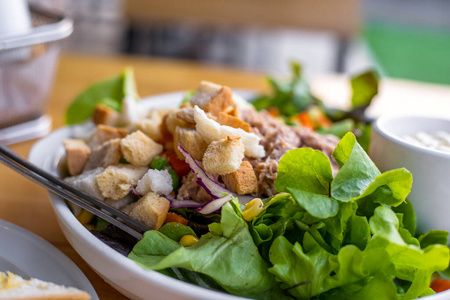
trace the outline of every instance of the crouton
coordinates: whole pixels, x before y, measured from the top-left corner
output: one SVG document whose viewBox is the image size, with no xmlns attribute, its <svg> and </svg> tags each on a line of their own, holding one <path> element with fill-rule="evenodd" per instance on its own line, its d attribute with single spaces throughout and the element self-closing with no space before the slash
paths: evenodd
<svg viewBox="0 0 450 300">
<path fill-rule="evenodd" d="M 194 106 L 196 105 L 202 108 L 204 108 L 208 102 L 210 102 L 214 97 L 218 95 L 222 88 L 222 86 L 211 82 L 205 81 L 201 81 L 195 93 L 192 97 L 190 101 L 190 103 Z"/>
<path fill-rule="evenodd" d="M 182 108 L 178 110 L 177 109 L 176 114 L 177 118 L 187 123 L 187 124 L 195 127 L 194 113 L 192 109 L 184 108 Z"/>
<path fill-rule="evenodd" d="M 218 140 L 226 138 L 228 136 L 239 136 L 245 148 L 245 155 L 249 157 L 262 157 L 266 154 L 263 146 L 259 144 L 261 138 L 254 134 L 246 132 L 239 128 L 234 128 L 225 125 L 221 125 L 215 121 L 207 117 L 204 111 L 197 106 L 194 106 L 194 118 L 196 122 L 196 128 L 199 133 L 207 143 Z"/>
<path fill-rule="evenodd" d="M 205 170 L 209 173 L 215 174 L 222 175 L 234 172 L 239 168 L 244 157 L 244 153 L 245 149 L 240 137 L 227 136 L 226 138 L 221 140 L 212 142 L 208 147 L 203 157 L 203 166 Z"/>
<path fill-rule="evenodd" d="M 112 139 L 119 138 L 124 138 L 128 133 L 129 132 L 125 129 L 112 127 L 100 124 L 89 139 L 88 142 L 89 147 L 93 150 L 97 147 L 101 145 L 105 142 Z"/>
<path fill-rule="evenodd" d="M 84 169 L 87 170 L 94 169 L 98 167 L 103 167 L 105 168 L 111 165 L 115 165 L 119 162 L 121 155 L 120 145 L 121 139 L 113 139 L 105 142 L 94 150 L 90 155 L 89 159 Z"/>
<path fill-rule="evenodd" d="M 181 144 L 181 145 L 194 159 L 198 160 L 202 160 L 204 154 L 206 150 L 208 145 L 200 135 L 195 129 L 183 128 L 178 127 L 175 133 L 174 140 L 175 145 Z M 179 151 L 178 147 L 175 147 L 174 149 L 179 159 L 184 161 L 185 159 L 184 155 Z"/>
<path fill-rule="evenodd" d="M 119 165 L 106 167 L 106 169 L 95 177 L 97 184 L 102 196 L 105 198 L 109 198 L 113 200 L 118 200 L 126 196 L 130 191 L 131 186 L 135 186 L 140 178 L 142 178 L 148 169 L 145 167 L 139 167 L 130 165 L 120 164 Z"/>
<path fill-rule="evenodd" d="M 165 124 L 168 131 L 171 135 L 175 135 L 176 128 L 179 127 L 194 128 L 195 126 L 195 122 L 193 123 L 189 123 L 179 117 L 177 111 L 168 114 L 165 119 Z"/>
<path fill-rule="evenodd" d="M 149 169 L 145 175 L 139 180 L 136 187 L 136 190 L 140 195 L 144 195 L 151 191 L 155 192 L 161 195 L 166 195 L 172 192 L 173 188 L 172 184 L 173 182 L 172 178 L 170 174 L 167 170 L 159 170 Z"/>
<path fill-rule="evenodd" d="M 150 111 L 146 117 L 136 124 L 138 130 L 140 130 L 148 136 L 155 141 L 160 141 L 162 138 L 161 125 L 163 121 L 165 115 L 174 110 L 172 109 L 155 109 Z"/>
<path fill-rule="evenodd" d="M 149 164 L 154 157 L 160 154 L 163 150 L 163 146 L 157 143 L 139 130 L 132 133 L 122 139 L 120 144 L 122 153 L 126 161 L 136 166 L 145 166 Z"/>
<path fill-rule="evenodd" d="M 233 104 L 233 98 L 231 90 L 229 87 L 217 85 L 210 82 L 202 81 L 196 92 L 190 101 L 192 105 L 196 105 L 203 109 L 206 112 L 208 112 L 217 117 L 219 113 L 225 111 L 229 106 Z"/>
<path fill-rule="evenodd" d="M 239 169 L 232 173 L 226 174 L 227 175 L 222 175 L 222 179 L 226 187 L 230 190 L 240 195 L 249 194 L 255 192 L 257 189 L 257 178 L 253 169 L 251 165 L 248 161 L 243 161 L 240 166 Z"/>
<path fill-rule="evenodd" d="M 127 214 L 132 218 L 146 225 L 151 229 L 156 230 L 160 228 L 165 220 L 170 207 L 170 202 L 166 199 L 153 192 L 149 192 L 144 196 L 136 202 L 129 205 L 123 209 L 123 212 Z"/>
<path fill-rule="evenodd" d="M 229 115 L 233 116 L 237 118 L 239 118 L 239 110 L 237 105 L 233 105 L 233 106 L 228 107 L 224 112 Z"/>
<path fill-rule="evenodd" d="M 65 181 L 73 186 L 86 193 L 100 200 L 104 200 L 104 199 L 98 186 L 96 180 L 96 176 L 102 173 L 105 170 L 102 168 L 98 168 L 92 170 L 86 171 L 79 175 L 65 178 L 64 181 Z"/>
<path fill-rule="evenodd" d="M 249 133 L 250 133 L 250 124 L 241 120 L 241 119 L 231 115 L 224 112 L 220 112 L 216 120 L 219 124 L 229 126 L 235 128 L 240 128 L 245 131 Z"/>
<path fill-rule="evenodd" d="M 103 124 L 101 125 L 113 126 L 117 123 L 118 113 L 114 110 L 103 104 L 98 104 L 95 108 L 93 115 L 93 122 L 98 125 Z"/>
<path fill-rule="evenodd" d="M 68 139 L 63 142 L 65 148 L 67 160 L 68 171 L 71 176 L 75 176 L 81 174 L 87 162 L 88 162 L 91 151 L 87 144 L 83 140 L 79 139 Z"/>
</svg>

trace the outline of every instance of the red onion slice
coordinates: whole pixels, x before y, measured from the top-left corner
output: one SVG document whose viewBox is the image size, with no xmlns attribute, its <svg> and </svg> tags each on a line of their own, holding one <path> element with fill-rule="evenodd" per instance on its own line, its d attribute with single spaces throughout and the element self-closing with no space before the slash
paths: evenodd
<svg viewBox="0 0 450 300">
<path fill-rule="evenodd" d="M 197 208 L 196 211 L 202 214 L 210 214 L 222 208 L 223 205 L 232 200 L 233 196 L 230 194 L 229 194 L 225 196 L 224 197 L 213 200 L 206 204 L 205 206 Z"/>
<path fill-rule="evenodd" d="M 189 165 L 194 174 L 196 174 L 197 178 L 197 183 L 204 188 L 209 195 L 214 199 L 218 199 L 225 193 L 229 194 L 239 199 L 240 204 L 245 204 L 255 198 L 247 195 L 239 195 L 229 190 L 222 186 L 216 181 L 209 176 L 199 164 L 199 162 L 194 159 L 179 143 L 177 148 L 182 152 L 185 157 L 185 160 Z"/>
</svg>

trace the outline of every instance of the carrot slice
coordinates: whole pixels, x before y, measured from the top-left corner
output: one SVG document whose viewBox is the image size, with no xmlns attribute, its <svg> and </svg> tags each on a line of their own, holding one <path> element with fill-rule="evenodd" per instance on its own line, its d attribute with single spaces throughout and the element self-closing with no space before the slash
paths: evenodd
<svg viewBox="0 0 450 300">
<path fill-rule="evenodd" d="M 167 216 L 164 222 L 164 224 L 173 222 L 180 223 L 187 226 L 188 224 L 188 220 L 181 216 L 177 214 L 172 212 L 168 212 Z"/>
<path fill-rule="evenodd" d="M 306 112 L 299 112 L 301 113 L 297 114 L 297 118 L 300 122 L 303 127 L 309 128 L 312 130 L 314 130 L 315 129 L 313 121 L 309 114 Z"/>
<path fill-rule="evenodd" d="M 450 289 L 450 280 L 440 279 L 442 278 L 436 278 L 431 282 L 430 287 L 432 289 L 437 293 Z"/>
</svg>

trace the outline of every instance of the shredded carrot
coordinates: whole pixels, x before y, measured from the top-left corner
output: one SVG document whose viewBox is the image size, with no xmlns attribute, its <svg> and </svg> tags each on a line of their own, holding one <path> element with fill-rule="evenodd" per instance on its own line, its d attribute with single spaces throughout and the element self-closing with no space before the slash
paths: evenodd
<svg viewBox="0 0 450 300">
<path fill-rule="evenodd" d="M 316 129 L 315 128 L 314 124 L 310 116 L 307 112 L 300 112 L 296 117 L 300 122 L 303 127 L 309 128 L 312 130 Z"/>
<path fill-rule="evenodd" d="M 317 114 L 316 117 L 315 122 L 316 120 L 316 127 L 319 128 L 321 127 L 324 128 L 328 129 L 331 128 L 332 124 L 332 121 L 323 113 L 321 112 Z"/>
<path fill-rule="evenodd" d="M 177 214 L 172 212 L 168 212 L 167 216 L 164 222 L 164 224 L 173 222 L 180 223 L 187 226 L 188 224 L 188 220 L 181 216 Z"/>
<path fill-rule="evenodd" d="M 278 109 L 275 107 L 269 107 L 267 110 L 268 112 L 271 116 L 277 118 L 275 117 L 279 117 L 280 114 Z"/>
<path fill-rule="evenodd" d="M 442 278 L 436 278 L 431 282 L 430 287 L 432 289 L 437 293 L 450 289 L 450 280 L 440 279 Z"/>
</svg>

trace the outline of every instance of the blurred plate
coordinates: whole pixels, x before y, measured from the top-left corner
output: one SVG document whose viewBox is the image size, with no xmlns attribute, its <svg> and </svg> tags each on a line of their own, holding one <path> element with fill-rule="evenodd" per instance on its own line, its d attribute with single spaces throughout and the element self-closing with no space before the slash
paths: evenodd
<svg viewBox="0 0 450 300">
<path fill-rule="evenodd" d="M 30 232 L 22 228 L 0 219 L 0 241 L 8 241 L 0 243 L 0 271 L 5 272 L 7 268 L 19 275 L 26 277 L 30 277 L 55 283 L 61 285 L 73 287 L 83 290 L 90 294 L 92 300 L 97 300 L 99 299 L 94 289 L 87 278 L 81 271 L 72 261 L 56 248 L 46 241 Z"/>
</svg>

